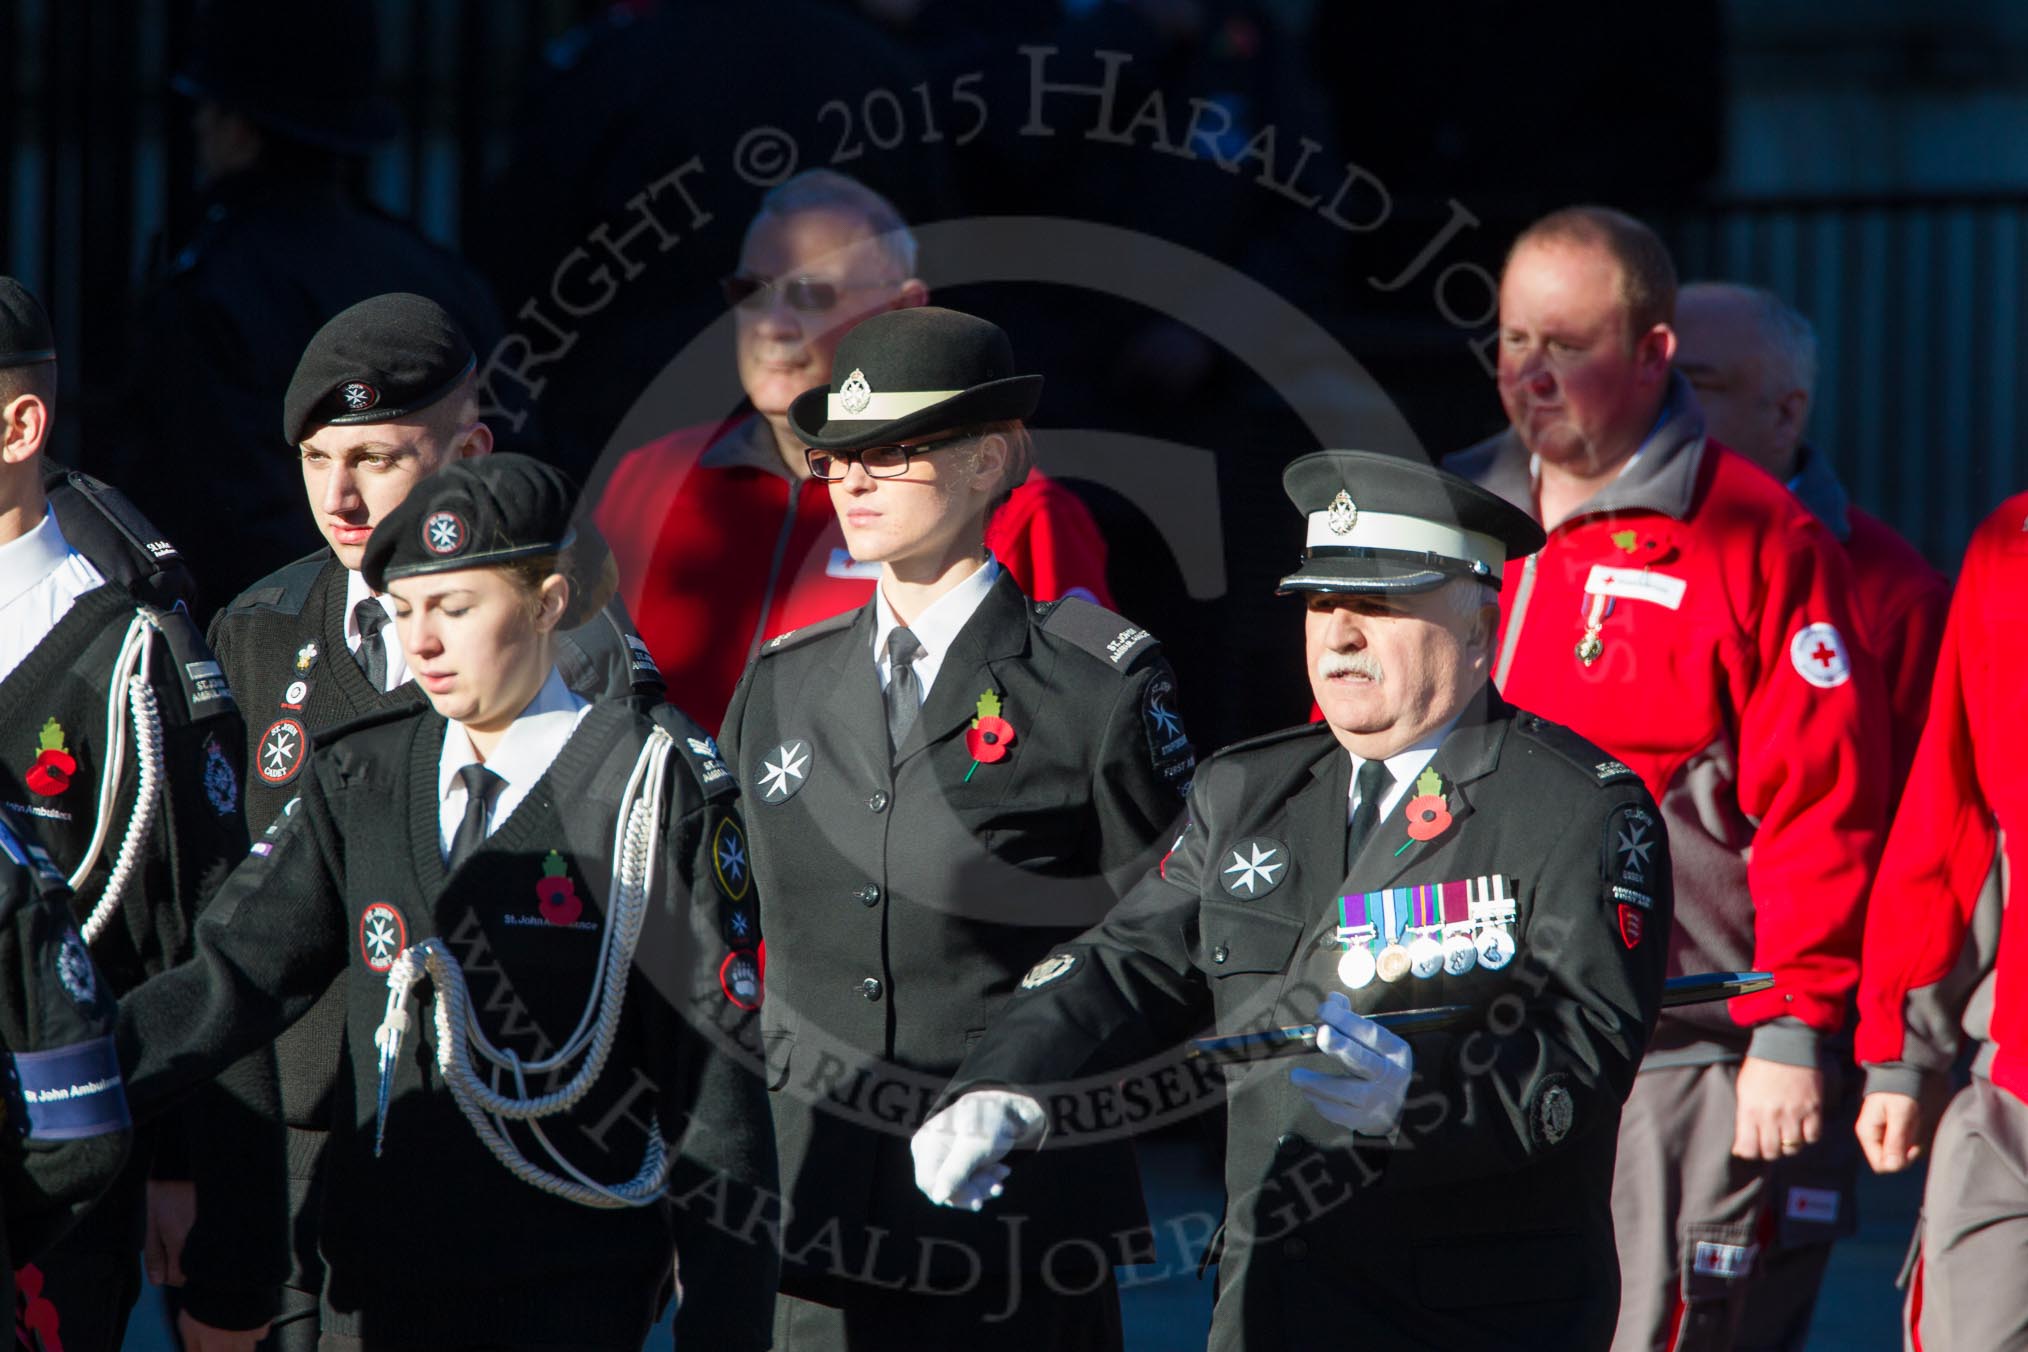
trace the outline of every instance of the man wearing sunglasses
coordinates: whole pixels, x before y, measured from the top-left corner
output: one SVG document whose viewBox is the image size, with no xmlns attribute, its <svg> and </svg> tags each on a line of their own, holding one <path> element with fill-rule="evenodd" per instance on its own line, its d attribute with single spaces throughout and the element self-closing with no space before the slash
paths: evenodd
<svg viewBox="0 0 2028 1352">
<path fill-rule="evenodd" d="M 927 304 L 930 292 L 915 274 L 916 243 L 891 202 L 844 174 L 817 169 L 794 177 L 768 193 L 746 236 L 739 270 L 722 284 L 737 319 L 737 364 L 748 407 L 727 421 L 680 429 L 627 454 L 607 483 L 595 516 L 619 564 L 622 595 L 669 685 L 670 699 L 714 730 L 748 660 L 766 639 L 867 603 L 879 569 L 852 559 L 821 478 L 787 419 L 793 397 L 832 378 L 833 352 L 850 328 L 870 315 Z M 1028 595 L 1042 601 L 1075 595 L 1109 605 L 1104 544 L 1088 511 L 1072 492 L 1033 472 L 993 517 L 987 544 Z M 875 477 L 903 472 L 910 450 L 879 448 L 864 453 Z"/>
</svg>

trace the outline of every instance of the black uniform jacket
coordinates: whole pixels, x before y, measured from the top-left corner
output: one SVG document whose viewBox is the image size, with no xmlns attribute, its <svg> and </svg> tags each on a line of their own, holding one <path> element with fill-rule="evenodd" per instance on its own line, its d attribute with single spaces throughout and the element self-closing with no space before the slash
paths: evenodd
<svg viewBox="0 0 2028 1352">
<path fill-rule="evenodd" d="M 1125 1142 L 1073 1153 L 1010 1183 L 1004 1214 L 1026 1218 L 1013 1240 L 1003 1220 L 930 1207 L 915 1187 L 908 1138 L 1021 976 L 1043 952 L 1101 919 L 1169 836 L 1194 759 L 1174 709 L 1174 680 L 1153 639 L 1120 617 L 1082 600 L 1034 605 L 1004 573 L 956 637 L 897 756 L 891 754 L 873 648 L 876 604 L 772 640 L 738 686 L 720 735 L 743 790 L 768 938 L 764 1024 L 785 1193 L 791 1205 L 785 1289 L 820 1296 L 835 1277 L 887 1282 L 929 1271 L 937 1284 L 1004 1280 L 1071 1235 L 1109 1241 L 1142 1222 L 1138 1181 Z M 1002 759 L 976 760 L 967 738 L 990 716 L 1014 733 Z M 1076 1266 L 1069 1248 L 1055 1262 Z"/>
<path fill-rule="evenodd" d="M 375 1156 L 377 1056 L 373 1038 L 387 1007 L 386 973 L 403 947 L 440 935 L 459 961 L 488 1039 L 528 1060 L 546 1056 L 570 1037 L 589 995 L 605 924 L 618 803 L 652 725 L 636 711 L 611 703 L 593 706 L 542 778 L 475 854 L 447 878 L 440 857 L 437 772 L 446 721 L 428 710 L 385 716 L 328 737 L 298 781 L 300 797 L 227 881 L 197 931 L 198 956 L 122 1001 L 119 1037 L 137 1114 L 228 1063 L 296 1019 L 346 970 L 345 1052 L 330 1143 L 322 1229 L 326 1332 L 436 1346 L 502 1343 L 639 1347 L 669 1273 L 672 1239 L 689 1232 L 673 1205 L 599 1211 L 556 1197 L 510 1175 L 474 1134 L 439 1075 L 428 987 L 419 987 L 391 1085 L 384 1153 Z M 544 1129 L 572 1163 L 600 1182 L 632 1177 L 653 1123 L 679 1153 L 671 1188 L 692 1195 L 711 1180 L 769 1190 L 775 1181 L 765 1090 L 738 1042 L 758 1043 L 721 980 L 738 943 L 754 943 L 750 876 L 723 861 L 745 857 L 732 780 L 716 759 L 678 741 L 649 909 L 610 1059 L 582 1101 Z M 742 1243 L 735 1231 L 699 1227 L 700 1243 L 681 1246 L 687 1298 L 678 1322 L 687 1344 L 744 1349 L 768 1345 L 776 1262 L 772 1243 Z M 525 1128 L 509 1132 L 527 1159 L 547 1160 Z M 530 1093 L 555 1090 L 553 1078 L 531 1077 Z"/>
<path fill-rule="evenodd" d="M 101 819 L 98 790 L 107 762 L 108 703 L 116 695 L 126 750 L 98 861 L 73 898 L 80 925 L 98 904 L 112 875 L 140 798 L 142 755 L 126 690 L 113 690 L 116 661 L 137 612 L 145 608 L 160 628 L 149 644 L 148 683 L 160 721 L 160 799 L 117 911 L 91 948 L 93 958 L 118 996 L 187 957 L 198 913 L 247 846 L 238 763 L 244 728 L 232 692 L 192 620 L 179 608 L 160 609 L 119 580 L 84 593 L 0 685 L 0 724 L 11 731 L 0 751 L 0 805 L 66 876 L 81 864 Z M 191 1311 L 226 1328 L 255 1325 L 271 1313 L 282 1219 L 278 1202 L 234 1186 L 236 1173 L 281 1148 L 263 1126 L 277 1094 L 273 1066 L 263 1059 L 246 1064 L 194 1101 L 182 1121 L 138 1136 L 127 1173 L 43 1262 L 52 1273 L 88 1256 L 131 1255 L 142 1238 L 145 1177 L 191 1178 L 210 1205 L 186 1253 Z M 100 509 L 74 493 L 51 498 L 66 534 L 108 578 L 133 573 L 90 524 Z"/>
<path fill-rule="evenodd" d="M 245 816 L 255 833 L 267 827 L 299 790 L 297 782 L 323 729 L 379 713 L 425 708 L 427 699 L 412 680 L 386 692 L 372 686 L 346 646 L 347 571 L 330 550 L 321 549 L 256 582 L 213 618 L 207 637 L 244 708 L 245 736 L 234 757 L 244 757 Z M 278 1040 L 272 1053 L 278 1066 L 290 1175 L 291 1285 L 313 1292 L 322 1286 L 314 1233 L 321 1150 L 340 1053 L 345 1000 L 341 982 Z M 620 699 L 646 712 L 663 701 L 662 679 L 617 598 L 591 621 L 557 637 L 557 666 L 571 689 L 587 700 Z M 400 643 L 391 624 L 381 632 L 387 644 Z"/>
<path fill-rule="evenodd" d="M 1618 1277 L 1609 1205 L 1618 1115 L 1657 1015 L 1669 939 L 1670 877 L 1658 811 L 1636 776 L 1565 729 L 1504 706 L 1490 691 L 1461 719 L 1431 761 L 1448 823 L 1422 805 L 1435 836 L 1415 841 L 1406 830 L 1416 787 L 1380 822 L 1346 872 L 1350 757 L 1321 724 L 1229 747 L 1198 770 L 1187 829 L 1160 871 L 1148 874 L 1100 927 L 1051 953 L 968 1058 L 949 1091 L 1003 1083 L 1051 1101 L 1051 1087 L 1168 1049 L 1211 1026 L 1223 1033 L 1314 1021 L 1323 995 L 1339 989 L 1338 898 L 1393 888 L 1501 877 L 1516 903 L 1515 954 L 1503 967 L 1370 982 L 1346 992 L 1359 1013 L 1467 1003 L 1478 1012 L 1465 1030 L 1411 1036 L 1415 1074 L 1398 1131 L 1385 1140 L 1355 1136 L 1318 1115 L 1287 1077 L 1292 1063 L 1336 1070 L 1330 1057 L 1260 1063 L 1230 1071 L 1226 1241 L 1211 1346 L 1223 1349 L 1606 1347 L 1616 1318 Z M 1035 1159 L 1015 1158 L 1011 1182 L 1075 1134 L 1059 1114 Z"/>
</svg>

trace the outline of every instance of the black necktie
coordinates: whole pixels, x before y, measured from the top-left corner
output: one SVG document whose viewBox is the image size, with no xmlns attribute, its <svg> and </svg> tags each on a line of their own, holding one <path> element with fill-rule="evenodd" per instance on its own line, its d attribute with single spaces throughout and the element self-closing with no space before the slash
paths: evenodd
<svg viewBox="0 0 2028 1352">
<path fill-rule="evenodd" d="M 388 620 L 386 610 L 377 598 L 367 597 L 354 606 L 353 619 L 361 634 L 361 643 L 354 656 L 375 691 L 386 691 L 388 661 L 383 632 Z"/>
<path fill-rule="evenodd" d="M 886 711 L 891 747 L 897 753 L 920 710 L 922 693 L 911 663 L 923 652 L 922 645 L 907 627 L 897 627 L 889 635 L 886 647 L 890 664 L 890 677 L 886 692 Z"/>
<path fill-rule="evenodd" d="M 468 795 L 463 817 L 454 835 L 447 861 L 447 871 L 454 871 L 480 847 L 486 837 L 486 822 L 492 799 L 506 781 L 482 764 L 472 763 L 461 767 L 457 774 Z"/>
<path fill-rule="evenodd" d="M 1348 876 L 1360 851 L 1378 823 L 1382 801 L 1394 781 L 1383 760 L 1369 759 L 1362 763 L 1356 777 L 1358 803 L 1351 816 L 1347 839 L 1345 862 Z"/>
</svg>

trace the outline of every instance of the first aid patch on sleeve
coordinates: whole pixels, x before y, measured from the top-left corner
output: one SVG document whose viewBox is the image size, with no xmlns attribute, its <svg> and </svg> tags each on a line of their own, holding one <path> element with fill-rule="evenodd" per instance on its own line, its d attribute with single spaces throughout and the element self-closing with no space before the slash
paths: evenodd
<svg viewBox="0 0 2028 1352">
<path fill-rule="evenodd" d="M 1792 637 L 1789 649 L 1791 662 L 1802 677 L 1812 685 L 1826 689 L 1842 686 L 1850 677 L 1850 664 L 1844 640 L 1832 624 L 1817 622 L 1805 626 Z"/>
</svg>

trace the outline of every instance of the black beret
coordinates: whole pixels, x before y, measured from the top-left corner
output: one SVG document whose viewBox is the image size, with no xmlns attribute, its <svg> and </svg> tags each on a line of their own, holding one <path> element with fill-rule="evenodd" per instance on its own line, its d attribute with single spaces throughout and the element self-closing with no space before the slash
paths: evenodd
<svg viewBox="0 0 2028 1352">
<path fill-rule="evenodd" d="M 54 361 L 56 356 L 54 335 L 45 311 L 33 294 L 11 276 L 0 276 L 0 368 Z"/>
<path fill-rule="evenodd" d="M 445 397 L 476 369 L 473 347 L 448 313 L 437 303 L 419 295 L 396 292 L 369 298 L 339 313 L 317 332 L 301 357 L 284 399 L 283 434 L 289 446 L 299 446 L 320 426 L 391 422 L 410 417 Z"/>
<path fill-rule="evenodd" d="M 1505 561 L 1535 553 L 1545 542 L 1544 532 L 1532 518 L 1502 498 L 1462 478 L 1413 459 L 1379 453 L 1335 450 L 1311 453 L 1291 462 L 1282 476 L 1286 494 L 1308 520 L 1305 553 L 1296 573 L 1280 581 L 1279 592 L 1400 593 L 1430 590 L 1454 578 L 1478 578 L 1497 588 Z"/>
<path fill-rule="evenodd" d="M 489 566 L 570 549 L 589 572 L 602 562 L 607 545 L 592 525 L 573 521 L 577 502 L 576 486 L 562 470 L 524 455 L 503 453 L 462 459 L 416 485 L 400 505 L 373 529 L 364 551 L 361 574 L 373 591 L 383 591 L 388 580 L 423 574 Z"/>
<path fill-rule="evenodd" d="M 806 392 L 793 401 L 788 415 L 792 429 L 810 447 L 838 450 L 856 449 L 969 426 L 1028 418 L 1039 400 L 1042 376 L 1017 373 L 1008 337 L 998 326 L 980 318 L 940 307 L 915 307 L 876 314 L 853 327 L 835 348 L 832 382 Z"/>
</svg>

